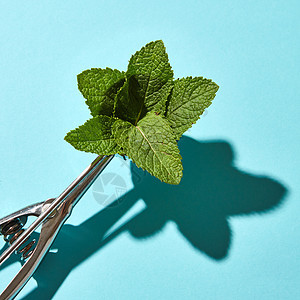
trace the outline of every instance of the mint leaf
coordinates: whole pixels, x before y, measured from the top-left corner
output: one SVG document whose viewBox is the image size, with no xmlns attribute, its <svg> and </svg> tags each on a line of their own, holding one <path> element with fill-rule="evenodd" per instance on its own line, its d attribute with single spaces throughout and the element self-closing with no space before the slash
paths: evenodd
<svg viewBox="0 0 300 300">
<path fill-rule="evenodd" d="M 74 130 L 72 130 L 65 136 L 65 140 L 71 144 L 75 149 L 82 151 L 95 153 L 99 155 L 109 155 L 117 153 L 121 151 L 121 150 L 116 143 L 111 131 L 112 126 L 115 121 L 116 120 L 112 118 L 107 116 L 98 116 L 89 120 L 85 123 Z"/>
<path fill-rule="evenodd" d="M 218 85 L 211 81 L 202 77 L 189 77 L 175 80 L 174 85 L 170 98 L 167 109 L 166 117 L 170 123 L 177 140 L 186 130 L 191 127 L 193 123 L 197 121 L 206 108 L 211 105 L 212 101 L 213 100 L 218 89 Z"/>
<path fill-rule="evenodd" d="M 152 111 L 159 113 L 165 113 L 165 107 L 168 96 L 172 87 L 173 74 L 164 45 L 162 41 L 156 41 L 148 44 L 139 51 L 138 51 L 131 57 L 126 74 L 128 81 L 127 97 L 123 96 L 117 99 L 115 107 L 115 116 L 130 122 L 136 125 L 138 121 L 144 117 L 147 112 Z M 124 107 L 132 104 L 135 107 L 129 113 L 124 114 Z"/>
<path fill-rule="evenodd" d="M 115 96 L 124 83 L 125 79 L 125 73 L 117 70 L 113 70 L 109 68 L 104 69 L 100 69 L 92 68 L 94 69 L 87 70 L 83 72 L 77 76 L 78 83 L 78 87 L 83 96 L 88 100 L 86 102 L 91 112 L 92 116 L 103 115 L 112 116 L 113 112 L 114 104 L 114 100 Z"/>
<path fill-rule="evenodd" d="M 128 157 L 130 157 L 137 166 L 147 170 L 151 174 L 163 181 L 172 184 L 177 184 L 180 182 L 182 175 L 182 169 L 181 158 L 177 144 L 167 120 L 160 116 L 153 113 L 148 113 L 143 119 L 138 122 L 136 126 L 126 121 L 120 120 L 116 120 L 113 125 L 112 131 L 117 143 L 121 146 Z"/>
<path fill-rule="evenodd" d="M 133 75 L 124 83 L 124 84 L 116 96 L 115 109 L 114 115 L 119 118 L 130 122 L 135 125 L 139 119 L 145 116 L 147 112 L 146 108 L 144 104 L 144 99 L 137 93 L 138 87 L 138 83 Z"/>
</svg>

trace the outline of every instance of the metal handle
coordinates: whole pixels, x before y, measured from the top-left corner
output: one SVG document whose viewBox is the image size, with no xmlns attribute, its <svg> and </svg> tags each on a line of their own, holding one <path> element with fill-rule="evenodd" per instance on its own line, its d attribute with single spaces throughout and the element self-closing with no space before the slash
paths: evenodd
<svg viewBox="0 0 300 300">
<path fill-rule="evenodd" d="M 43 225 L 38 243 L 33 253 L 26 263 L 0 296 L 0 300 L 5 299 L 10 299 L 16 296 L 18 293 L 30 278 L 40 263 L 45 254 L 52 244 L 61 227 L 70 215 L 73 208 L 96 179 L 112 159 L 114 155 L 98 157 L 73 181 L 69 187 L 44 210 L 43 209 L 40 215 L 9 248 L 4 252 L 0 258 L 0 264 L 2 264 L 14 251 L 20 247 L 25 239 L 27 239 L 38 226 L 47 219 L 47 220 Z M 51 214 L 55 211 L 54 215 Z"/>
</svg>

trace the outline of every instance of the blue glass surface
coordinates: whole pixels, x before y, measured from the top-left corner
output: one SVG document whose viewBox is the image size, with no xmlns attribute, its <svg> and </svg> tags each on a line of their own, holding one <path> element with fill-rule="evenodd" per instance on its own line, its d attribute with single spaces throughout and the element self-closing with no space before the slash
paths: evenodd
<svg viewBox="0 0 300 300">
<path fill-rule="evenodd" d="M 33 278 L 19 295 L 18 299 L 284 299 L 300 299 L 299 202 L 300 195 L 299 134 L 299 1 L 72 1 L 23 1 L 2 3 L 0 13 L 0 145 L 1 164 L 0 171 L 0 218 L 26 205 L 57 196 L 96 156 L 76 151 L 63 140 L 65 133 L 83 123 L 90 114 L 77 88 L 76 75 L 85 69 L 110 67 L 126 71 L 129 56 L 148 42 L 159 39 L 164 41 L 176 77 L 201 76 L 213 79 L 220 87 L 213 104 L 179 143 L 183 158 L 184 176 L 181 186 L 175 187 L 159 183 L 120 158 L 115 158 L 101 177 L 80 202 L 59 235 L 52 249 Z M 0 290 L 13 277 L 20 265 L 15 256 L 0 268 Z"/>
</svg>

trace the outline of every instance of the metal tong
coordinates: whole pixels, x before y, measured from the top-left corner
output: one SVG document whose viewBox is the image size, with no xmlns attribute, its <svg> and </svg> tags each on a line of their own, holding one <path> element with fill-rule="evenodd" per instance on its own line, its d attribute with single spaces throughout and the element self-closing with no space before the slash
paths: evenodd
<svg viewBox="0 0 300 300">
<path fill-rule="evenodd" d="M 59 197 L 49 199 L 45 201 L 31 205 L 0 219 L 0 233 L 10 245 L 0 257 L 0 266 L 12 253 L 16 252 L 22 255 L 22 259 L 26 261 L 20 270 L 0 296 L 0 300 L 13 299 L 20 291 L 30 279 L 54 241 L 62 226 L 71 214 L 73 208 L 97 178 L 112 159 L 113 155 L 108 156 L 99 156 L 71 183 Z M 30 235 L 42 224 L 38 242 L 34 240 L 30 241 Z M 34 216 L 38 218 L 25 230 L 23 228 L 27 220 L 28 216 Z"/>
</svg>

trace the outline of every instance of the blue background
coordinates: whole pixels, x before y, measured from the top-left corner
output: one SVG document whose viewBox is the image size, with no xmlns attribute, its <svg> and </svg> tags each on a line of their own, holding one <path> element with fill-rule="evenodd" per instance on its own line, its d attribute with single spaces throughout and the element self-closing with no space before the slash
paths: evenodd
<svg viewBox="0 0 300 300">
<path fill-rule="evenodd" d="M 78 204 L 56 242 L 57 254 L 50 253 L 34 277 L 20 294 L 17 299 L 94 299 L 300 299 L 299 202 L 299 145 L 299 1 L 66 1 L 1 1 L 0 18 L 0 140 L 1 146 L 0 191 L 1 217 L 24 206 L 57 196 L 96 156 L 76 151 L 63 140 L 65 133 L 83 123 L 90 114 L 77 88 L 76 75 L 86 69 L 93 67 L 108 67 L 126 70 L 128 60 L 134 52 L 150 41 L 160 39 L 164 41 L 176 78 L 192 75 L 211 78 L 221 86 L 213 104 L 187 134 L 182 146 L 185 166 L 191 169 L 176 197 L 173 191 L 134 170 L 132 180 L 129 162 L 116 157 L 102 176 Z M 1 271 L 0 289 L 4 289 L 9 280 L 21 266 L 11 260 Z M 117 197 L 127 193 L 124 201 L 113 208 L 103 209 L 108 195 Z M 175 199 L 173 212 L 171 194 Z"/>
</svg>

